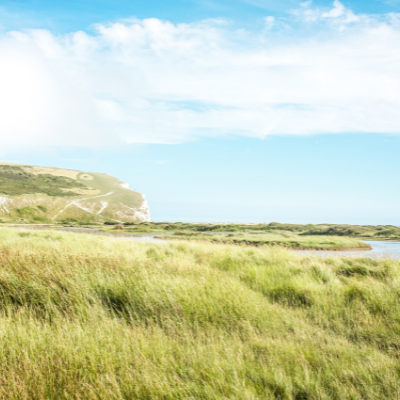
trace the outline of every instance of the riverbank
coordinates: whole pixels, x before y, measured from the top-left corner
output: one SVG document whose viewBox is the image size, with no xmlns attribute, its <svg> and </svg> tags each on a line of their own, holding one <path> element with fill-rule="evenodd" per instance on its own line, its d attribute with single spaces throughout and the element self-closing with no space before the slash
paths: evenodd
<svg viewBox="0 0 400 400">
<path fill-rule="evenodd" d="M 267 235 L 257 234 L 253 235 L 245 234 L 232 234 L 224 235 L 218 234 L 184 233 L 180 232 L 172 235 L 166 235 L 159 238 L 165 240 L 178 240 L 215 243 L 222 244 L 254 246 L 280 246 L 291 249 L 302 250 L 327 250 L 336 251 L 371 250 L 371 246 L 363 241 L 357 239 L 332 236 L 317 236 L 319 237 L 295 236 L 287 237 L 280 235 Z"/>
<path fill-rule="evenodd" d="M 250 234 L 292 234 L 308 236 L 326 236 L 349 237 L 362 240 L 400 240 L 400 227 L 389 225 L 358 225 L 336 224 L 320 224 L 316 225 L 310 224 L 303 225 L 297 224 L 282 224 L 274 222 L 268 224 L 264 223 L 258 224 L 211 223 L 187 223 L 177 222 L 175 223 L 161 222 L 126 223 L 126 229 L 141 231 L 155 232 L 159 231 L 164 232 L 174 232 L 221 233 L 225 232 L 234 234 L 243 232 Z"/>
<path fill-rule="evenodd" d="M 65 227 L 72 228 L 82 228 L 95 229 L 101 232 L 113 234 L 170 234 L 177 232 L 204 234 L 210 233 L 217 234 L 222 234 L 277 235 L 282 235 L 311 236 L 315 237 L 322 236 L 330 236 L 354 239 L 365 241 L 400 241 L 400 228 L 389 226 L 367 226 L 345 225 L 301 225 L 270 223 L 271 224 L 227 224 L 205 223 L 177 223 L 155 222 L 145 222 L 141 223 L 128 223 L 124 225 L 119 224 L 117 229 L 115 223 L 99 224 L 27 224 L 21 223 L 15 224 L 1 223 L 0 227 L 47 227 L 56 229 Z"/>
</svg>

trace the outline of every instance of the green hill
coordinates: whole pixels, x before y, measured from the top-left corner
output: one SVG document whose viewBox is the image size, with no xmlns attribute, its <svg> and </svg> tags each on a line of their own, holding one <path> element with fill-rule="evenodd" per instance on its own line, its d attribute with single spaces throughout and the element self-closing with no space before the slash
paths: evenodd
<svg viewBox="0 0 400 400">
<path fill-rule="evenodd" d="M 146 200 L 142 194 L 129 189 L 125 183 L 113 177 L 103 173 L 95 173 L 64 169 L 4 163 L 0 163 L 0 219 L 4 222 L 13 222 L 18 221 L 40 223 L 48 223 L 60 221 L 73 222 L 103 222 L 107 221 L 124 222 L 141 222 L 149 220 L 149 212 Z"/>
</svg>

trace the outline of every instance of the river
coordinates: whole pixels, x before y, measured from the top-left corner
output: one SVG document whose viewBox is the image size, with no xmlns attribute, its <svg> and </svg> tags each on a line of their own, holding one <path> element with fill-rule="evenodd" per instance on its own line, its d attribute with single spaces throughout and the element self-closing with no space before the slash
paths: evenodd
<svg viewBox="0 0 400 400">
<path fill-rule="evenodd" d="M 339 256 L 356 257 L 387 258 L 400 259 L 400 241 L 369 241 L 365 240 L 364 242 L 372 246 L 372 250 L 346 251 L 338 251 L 308 250 L 293 250 L 298 253 L 309 255 L 316 255 L 322 257 L 337 257 Z"/>
</svg>

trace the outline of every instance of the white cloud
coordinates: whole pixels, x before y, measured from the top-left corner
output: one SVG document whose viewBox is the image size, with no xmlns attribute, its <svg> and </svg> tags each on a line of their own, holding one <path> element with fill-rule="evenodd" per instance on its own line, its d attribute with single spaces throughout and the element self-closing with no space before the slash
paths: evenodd
<svg viewBox="0 0 400 400">
<path fill-rule="evenodd" d="M 326 19 L 334 19 L 336 23 L 343 24 L 358 22 L 360 21 L 360 17 L 355 15 L 352 10 L 347 8 L 338 0 L 334 0 L 332 8 L 327 10 L 312 7 L 312 1 L 309 1 L 302 3 L 300 8 L 293 11 L 293 15 L 302 16 L 307 22 L 313 22 L 320 21 Z M 362 16 L 363 20 L 367 16 Z"/>
<path fill-rule="evenodd" d="M 24 144 L 28 146 L 82 146 L 87 147 L 121 145 L 125 143 L 168 143 L 181 142 L 199 136 L 215 136 L 229 134 L 263 137 L 267 135 L 363 132 L 400 134 L 400 32 L 399 15 L 393 14 L 382 17 L 355 15 L 337 0 L 329 10 L 313 9 L 308 2 L 291 19 L 281 22 L 282 31 L 264 29 L 260 32 L 233 31 L 219 19 L 190 24 L 174 24 L 154 19 L 124 21 L 107 25 L 97 25 L 95 35 L 79 32 L 57 37 L 44 29 L 10 33 L 0 38 L 0 137 L 3 148 Z M 275 20 L 265 19 L 268 24 L 275 24 Z"/>
<path fill-rule="evenodd" d="M 272 29 L 275 25 L 275 17 L 271 16 L 267 16 L 265 19 L 265 26 L 267 30 Z"/>
<path fill-rule="evenodd" d="M 336 0 L 335 0 L 332 9 L 322 14 L 322 17 L 329 18 L 337 18 L 343 16 L 347 12 L 346 8 L 340 1 Z"/>
</svg>

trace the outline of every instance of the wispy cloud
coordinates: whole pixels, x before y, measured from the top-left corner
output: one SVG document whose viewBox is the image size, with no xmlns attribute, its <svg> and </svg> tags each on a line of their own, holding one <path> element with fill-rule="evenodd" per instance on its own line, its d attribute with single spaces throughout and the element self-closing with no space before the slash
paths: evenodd
<svg viewBox="0 0 400 400">
<path fill-rule="evenodd" d="M 400 5 L 400 0 L 379 0 L 382 1 L 384 3 L 389 4 L 387 5 L 398 6 Z"/>
<path fill-rule="evenodd" d="M 266 27 L 259 32 L 235 31 L 221 20 L 184 24 L 175 24 L 155 19 L 123 21 L 107 25 L 97 25 L 95 35 L 79 32 L 57 36 L 45 30 L 14 31 L 0 37 L 0 135 L 2 147 L 23 144 L 30 146 L 80 146 L 87 147 L 121 145 L 128 143 L 178 143 L 200 136 L 243 135 L 262 138 L 267 135 L 360 132 L 400 133 L 400 17 L 397 13 L 383 16 L 356 15 L 336 0 L 328 9 L 314 8 L 311 3 L 306 3 L 285 20 L 266 19 Z"/>
<path fill-rule="evenodd" d="M 359 22 L 360 20 L 360 16 L 356 16 L 353 11 L 347 8 L 338 0 L 334 0 L 332 8 L 328 9 L 312 8 L 312 1 L 309 1 L 302 3 L 300 8 L 292 11 L 293 14 L 299 16 L 303 17 L 306 21 L 311 22 L 330 20 L 340 24 L 345 24 Z M 361 16 L 362 19 L 365 19 L 365 16 Z"/>
</svg>

